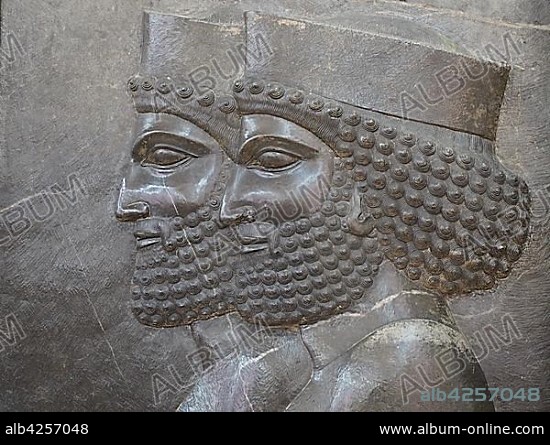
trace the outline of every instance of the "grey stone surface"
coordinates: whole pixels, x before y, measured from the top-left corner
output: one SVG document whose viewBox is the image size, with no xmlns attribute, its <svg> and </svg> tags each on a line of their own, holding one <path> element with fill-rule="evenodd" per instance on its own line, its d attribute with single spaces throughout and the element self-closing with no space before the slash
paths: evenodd
<svg viewBox="0 0 550 445">
<path fill-rule="evenodd" d="M 394 0 L 414 5 L 425 6 L 436 9 L 440 8 L 453 10 L 471 17 L 482 18 L 487 20 L 507 22 L 517 24 L 527 24 L 547 26 L 550 24 L 550 4 L 545 0 L 524 1 L 522 0 L 487 0 L 481 1 L 459 0 Z"/>
<path fill-rule="evenodd" d="M 22 334 L 0 351 L 0 410 L 175 410 L 190 390 L 183 383 L 194 375 L 187 357 L 201 345 L 189 327 L 159 330 L 142 326 L 130 314 L 129 287 L 133 266 L 134 244 L 130 231 L 112 217 L 122 173 L 128 161 L 135 115 L 124 85 L 139 65 L 142 10 L 151 9 L 216 21 L 239 23 L 244 10 L 258 10 L 387 34 L 466 54 L 477 54 L 499 62 L 506 60 L 512 67 L 497 132 L 497 153 L 504 164 L 522 173 L 531 189 L 536 216 L 530 245 L 511 276 L 493 292 L 452 300 L 453 315 L 472 345 L 484 338 L 490 353 L 480 361 L 490 386 L 543 388 L 543 399 L 538 402 L 498 402 L 497 411 L 549 409 L 549 333 L 548 313 L 550 247 L 548 243 L 550 162 L 548 97 L 550 84 L 547 54 L 550 43 L 547 1 L 482 2 L 431 2 L 435 9 L 392 2 L 354 2 L 326 1 L 323 8 L 312 2 L 278 1 L 259 4 L 253 1 L 232 2 L 155 0 L 149 1 L 116 0 L 112 1 L 6 0 L 2 1 L 2 49 L 7 52 L 11 34 L 22 48 L 20 52 L 11 38 L 14 58 L 0 67 L 0 203 L 3 215 L 18 206 L 31 224 L 21 235 L 0 231 L 0 327 L 5 333 L 7 316 L 14 316 Z M 503 321 L 512 319 L 520 335 L 509 342 L 491 344 L 487 338 L 488 326 L 503 332 Z M 44 194 L 55 204 L 52 214 L 42 222 L 31 213 L 30 206 L 45 215 Z M 59 189 L 68 190 L 72 183 L 76 202 L 59 199 Z M 369 14 L 369 23 L 359 19 L 360 14 Z"/>
</svg>

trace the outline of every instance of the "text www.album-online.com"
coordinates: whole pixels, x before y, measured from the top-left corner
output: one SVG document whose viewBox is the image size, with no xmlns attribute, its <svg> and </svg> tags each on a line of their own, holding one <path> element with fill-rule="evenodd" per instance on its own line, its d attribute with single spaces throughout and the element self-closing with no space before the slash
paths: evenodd
<svg viewBox="0 0 550 445">
<path fill-rule="evenodd" d="M 407 425 L 387 425 L 379 427 L 381 435 L 390 435 L 394 434 L 399 435 L 419 434 L 420 435 L 434 435 L 438 434 L 445 435 L 458 435 L 462 434 L 477 435 L 490 435 L 497 434 L 511 435 L 515 434 L 520 435 L 545 435 L 544 427 L 539 425 L 529 426 L 523 426 L 519 425 L 514 427 L 488 424 L 464 427 L 453 425 L 436 425 L 428 423 L 424 425 L 413 426 Z"/>
</svg>

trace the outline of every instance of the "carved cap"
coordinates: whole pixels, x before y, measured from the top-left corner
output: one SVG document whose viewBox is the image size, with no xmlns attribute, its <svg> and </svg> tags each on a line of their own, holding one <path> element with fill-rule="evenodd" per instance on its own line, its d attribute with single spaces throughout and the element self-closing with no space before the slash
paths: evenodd
<svg viewBox="0 0 550 445">
<path fill-rule="evenodd" d="M 246 13 L 246 40 L 248 52 L 246 75 L 298 86 L 304 90 L 374 111 L 477 135 L 491 140 L 495 139 L 500 108 L 509 73 L 509 67 L 381 35 L 257 13 Z"/>
</svg>

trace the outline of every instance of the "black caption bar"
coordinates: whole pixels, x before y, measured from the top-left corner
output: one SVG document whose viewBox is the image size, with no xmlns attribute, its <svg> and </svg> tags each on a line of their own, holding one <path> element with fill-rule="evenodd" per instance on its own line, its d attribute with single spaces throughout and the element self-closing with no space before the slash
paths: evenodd
<svg viewBox="0 0 550 445">
<path fill-rule="evenodd" d="M 538 441 L 546 442 L 549 414 L 544 412 L 520 413 L 350 413 L 316 414 L 320 416 L 327 416 L 326 420 L 312 419 L 313 413 L 283 414 L 267 413 L 255 415 L 254 419 L 243 419 L 242 414 L 228 413 L 207 414 L 165 413 L 4 413 L 0 414 L 0 440 L 2 444 L 46 440 L 50 439 L 75 443 L 96 442 L 103 439 L 159 443 L 169 443 L 175 439 L 202 438 L 210 442 L 218 437 L 227 441 L 231 435 L 236 440 L 244 435 L 255 440 L 262 440 L 275 434 L 282 440 L 290 439 L 294 442 L 298 433 L 310 441 L 317 435 L 323 438 L 329 428 L 341 435 L 339 441 L 344 437 L 362 437 L 366 439 L 405 436 L 412 436 L 416 438 L 453 436 L 467 439 L 474 436 L 498 436 L 499 440 L 506 437 L 531 443 Z"/>
</svg>

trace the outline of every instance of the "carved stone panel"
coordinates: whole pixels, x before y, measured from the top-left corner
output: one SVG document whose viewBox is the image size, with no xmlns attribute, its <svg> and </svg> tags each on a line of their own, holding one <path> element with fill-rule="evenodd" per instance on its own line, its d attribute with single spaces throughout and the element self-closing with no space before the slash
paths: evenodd
<svg viewBox="0 0 550 445">
<path fill-rule="evenodd" d="M 52 40 L 30 33 L 32 6 L 3 1 L 2 43 L 5 78 L 0 84 L 9 114 L 3 111 L 2 200 L 0 247 L 6 254 L 3 282 L 7 352 L 3 376 L 12 375 L 16 366 L 43 363 L 43 376 L 14 376 L 14 395 L 6 398 L 5 409 L 62 408 L 204 411 L 374 411 L 543 409 L 546 403 L 548 337 L 543 319 L 547 314 L 547 209 L 544 99 L 548 69 L 540 60 L 550 33 L 545 25 L 495 24 L 444 9 L 390 2 L 327 2 L 321 13 L 289 0 L 284 8 L 242 0 L 231 6 L 214 2 L 157 2 L 155 10 L 121 1 L 110 19 L 100 1 L 60 26 L 60 9 L 48 6 L 42 18 Z M 538 391 L 534 400 L 440 402 L 423 398 L 428 389 L 486 388 L 495 386 Z M 59 363 L 67 365 L 75 380 L 64 378 Z M 72 397 L 55 392 L 56 384 Z"/>
</svg>

